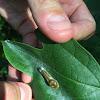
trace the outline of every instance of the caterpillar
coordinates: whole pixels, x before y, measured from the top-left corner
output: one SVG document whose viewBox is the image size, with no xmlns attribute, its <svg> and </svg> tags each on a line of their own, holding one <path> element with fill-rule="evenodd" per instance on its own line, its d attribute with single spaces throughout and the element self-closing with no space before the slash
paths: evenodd
<svg viewBox="0 0 100 100">
<path fill-rule="evenodd" d="M 39 71 L 43 76 L 46 80 L 48 82 L 49 86 L 54 88 L 57 89 L 59 88 L 59 85 L 57 81 L 46 71 L 43 67 L 39 67 Z"/>
</svg>

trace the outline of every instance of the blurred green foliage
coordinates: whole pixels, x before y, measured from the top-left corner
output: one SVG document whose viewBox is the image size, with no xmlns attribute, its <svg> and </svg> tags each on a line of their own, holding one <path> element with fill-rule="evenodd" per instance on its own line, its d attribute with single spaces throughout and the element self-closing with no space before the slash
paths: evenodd
<svg viewBox="0 0 100 100">
<path fill-rule="evenodd" d="M 0 41 L 1 41 L 4 40 L 10 40 L 17 41 L 21 41 L 21 36 L 7 23 L 0 15 Z M 6 78 L 8 74 L 8 66 L 7 68 L 8 64 L 8 63 L 4 55 L 2 47 L 1 42 L 0 43 L 0 82 L 2 80 L 6 80 Z"/>
</svg>

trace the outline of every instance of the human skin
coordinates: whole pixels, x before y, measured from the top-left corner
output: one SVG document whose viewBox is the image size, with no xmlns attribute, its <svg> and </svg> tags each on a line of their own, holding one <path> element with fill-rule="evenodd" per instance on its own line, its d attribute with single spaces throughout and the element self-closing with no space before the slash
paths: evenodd
<svg viewBox="0 0 100 100">
<path fill-rule="evenodd" d="M 29 85 L 26 84 L 21 82 L 0 82 L 0 100 L 35 100 L 33 99 L 32 98 L 32 91 Z"/>
<path fill-rule="evenodd" d="M 23 42 L 32 46 L 37 47 L 41 47 L 41 45 L 39 41 L 38 41 L 33 33 L 36 28 L 39 27 L 43 33 L 53 41 L 61 43 L 69 41 L 72 37 L 77 40 L 80 40 L 85 39 L 93 35 L 96 27 L 95 21 L 94 20 L 88 9 L 83 1 L 84 0 L 8 0 L 0 0 L 0 13 L 11 26 L 21 34 L 23 38 Z M 9 66 L 9 75 L 8 80 L 13 81 L 19 81 L 20 79 L 20 77 L 23 82 L 27 83 L 31 82 L 32 78 L 29 76 L 25 74 L 20 72 L 10 65 Z"/>
</svg>

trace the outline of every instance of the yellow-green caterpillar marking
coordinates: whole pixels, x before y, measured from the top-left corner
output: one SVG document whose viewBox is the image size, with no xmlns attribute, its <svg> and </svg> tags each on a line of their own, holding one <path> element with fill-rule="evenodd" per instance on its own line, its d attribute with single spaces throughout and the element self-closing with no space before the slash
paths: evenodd
<svg viewBox="0 0 100 100">
<path fill-rule="evenodd" d="M 56 89 L 60 88 L 59 87 L 59 85 L 57 81 L 46 71 L 43 67 L 39 67 L 39 71 L 45 78 L 49 85 L 50 86 Z"/>
</svg>

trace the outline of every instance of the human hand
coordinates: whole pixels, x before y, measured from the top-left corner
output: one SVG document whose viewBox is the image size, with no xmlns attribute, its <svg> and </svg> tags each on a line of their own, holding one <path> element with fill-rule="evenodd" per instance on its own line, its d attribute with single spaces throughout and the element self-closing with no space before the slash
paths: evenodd
<svg viewBox="0 0 100 100">
<path fill-rule="evenodd" d="M 0 100 L 35 100 L 33 99 L 32 98 L 32 92 L 30 86 L 27 85 L 27 84 L 19 82 L 0 82 Z"/>
<path fill-rule="evenodd" d="M 65 42 L 71 39 L 72 37 L 77 40 L 81 40 L 91 36 L 92 34 L 93 36 L 96 26 L 95 22 L 94 20 L 88 9 L 83 1 L 84 0 L 28 0 L 30 6 L 33 14 L 34 19 L 38 26 L 43 32 L 44 34 L 52 40 L 58 42 Z"/>
<path fill-rule="evenodd" d="M 72 37 L 76 39 L 76 40 L 80 40 L 85 38 L 90 35 L 95 31 L 95 27 L 96 25 L 94 20 L 88 9 L 83 1 L 84 0 L 49 0 L 51 1 L 47 0 L 9 0 L 9 3 L 8 0 L 0 0 L 0 13 L 12 26 L 22 34 L 25 42 L 30 44 L 31 45 L 36 46 L 37 42 L 36 38 L 32 34 L 37 27 L 37 26 L 42 30 L 44 34 L 50 38 L 52 40 L 58 42 L 65 42 L 71 39 Z M 31 7 L 31 12 L 30 10 Z M 33 18 L 32 16 L 33 13 Z M 35 38 L 33 39 L 30 38 Z M 34 21 L 33 19 L 34 17 Z"/>
</svg>

